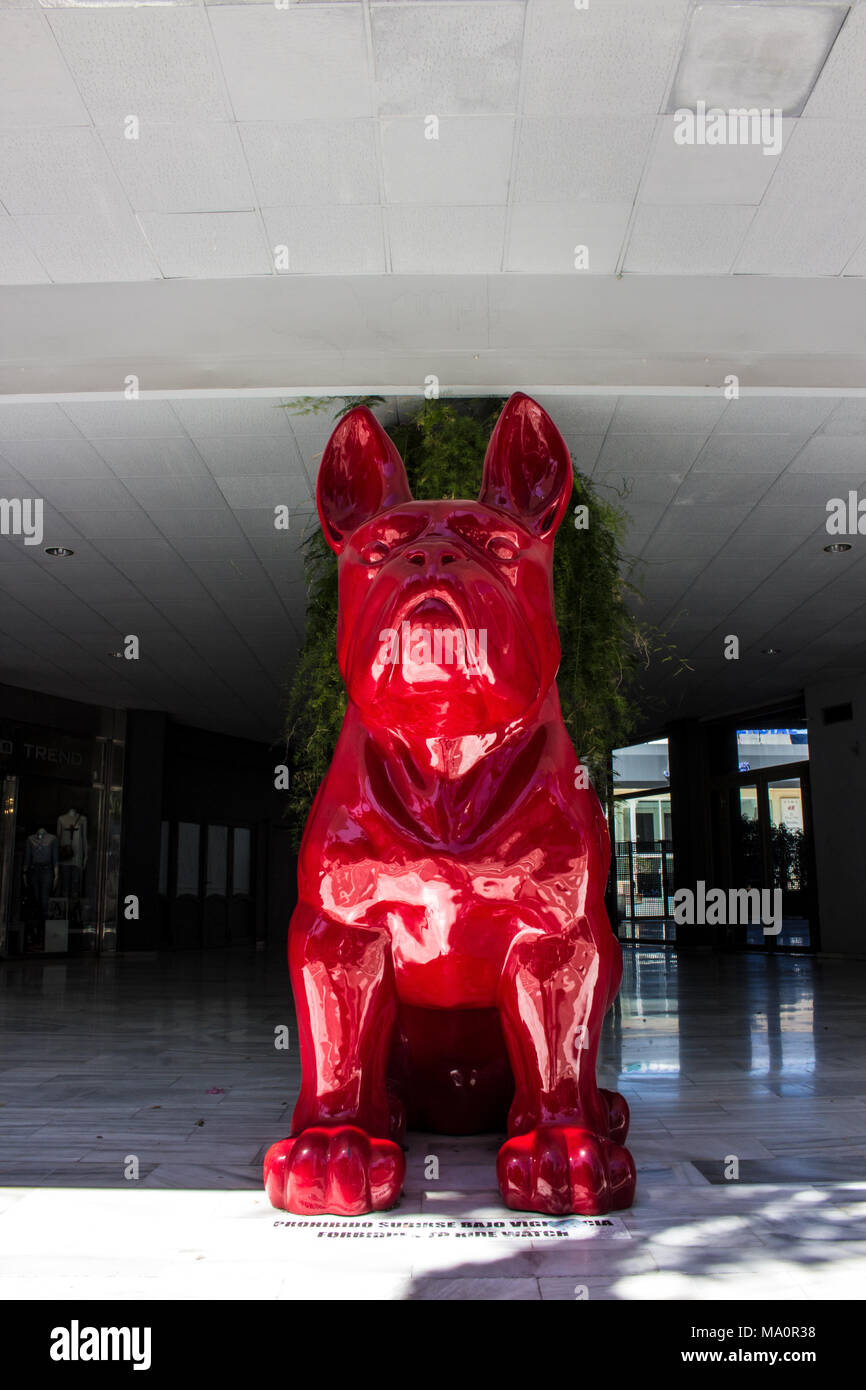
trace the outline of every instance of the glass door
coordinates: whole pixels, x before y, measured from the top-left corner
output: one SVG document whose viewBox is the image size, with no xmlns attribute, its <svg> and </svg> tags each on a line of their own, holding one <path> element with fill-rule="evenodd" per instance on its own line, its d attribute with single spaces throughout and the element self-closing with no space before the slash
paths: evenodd
<svg viewBox="0 0 866 1390">
<path fill-rule="evenodd" d="M 766 790 L 773 887 L 781 890 L 783 925 L 777 945 L 793 947 L 808 947 L 811 943 L 810 921 L 813 906 L 812 841 L 807 821 L 808 793 L 804 794 L 804 772 L 787 777 L 776 774 L 768 778 Z"/>
<path fill-rule="evenodd" d="M 791 949 L 814 949 L 817 943 L 812 841 L 809 811 L 808 766 L 800 763 L 724 779 L 716 791 L 723 814 L 716 821 L 720 828 L 719 886 L 729 890 L 744 890 L 752 895 L 747 908 L 744 894 L 737 905 L 741 920 L 731 920 L 735 915 L 730 909 L 724 938 L 728 945 L 768 950 Z M 766 934 L 763 926 L 780 924 L 780 931 Z"/>
<path fill-rule="evenodd" d="M 0 851 L 0 956 L 8 955 L 14 943 L 10 942 L 9 935 L 13 899 L 14 861 L 18 780 L 16 776 L 7 775 L 0 779 Z"/>
</svg>

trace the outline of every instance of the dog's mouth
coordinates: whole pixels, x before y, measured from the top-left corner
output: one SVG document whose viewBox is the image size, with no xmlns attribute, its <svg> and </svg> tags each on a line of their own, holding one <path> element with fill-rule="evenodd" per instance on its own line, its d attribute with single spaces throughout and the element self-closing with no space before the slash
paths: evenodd
<svg viewBox="0 0 866 1390">
<path fill-rule="evenodd" d="M 448 623 L 463 626 L 463 618 L 449 601 L 441 597 L 428 595 L 408 610 L 406 616 L 407 620 L 425 619 L 434 623 Z"/>
</svg>

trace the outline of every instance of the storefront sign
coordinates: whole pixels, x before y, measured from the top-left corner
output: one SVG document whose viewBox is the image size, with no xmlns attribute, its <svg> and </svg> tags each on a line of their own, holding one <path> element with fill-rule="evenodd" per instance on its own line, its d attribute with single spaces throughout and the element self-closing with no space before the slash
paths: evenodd
<svg viewBox="0 0 866 1390">
<path fill-rule="evenodd" d="M 32 774 L 81 782 L 90 782 L 94 769 L 94 749 L 92 741 L 66 735 L 58 731 L 23 725 L 0 725 L 0 773 L 21 775 Z"/>
</svg>

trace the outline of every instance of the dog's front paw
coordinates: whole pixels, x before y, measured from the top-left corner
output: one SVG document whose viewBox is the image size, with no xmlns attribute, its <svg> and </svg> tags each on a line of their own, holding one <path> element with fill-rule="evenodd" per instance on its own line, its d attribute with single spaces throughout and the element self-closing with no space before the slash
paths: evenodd
<svg viewBox="0 0 866 1390">
<path fill-rule="evenodd" d="M 631 1155 L 624 1147 L 585 1128 L 565 1125 L 545 1125 L 509 1139 L 500 1149 L 497 1162 L 497 1176 L 502 1197 L 509 1208 L 558 1215 L 568 1214 L 597 1215 L 631 1206 L 634 1195 L 636 1170 Z"/>
<path fill-rule="evenodd" d="M 401 1148 L 390 1140 L 373 1138 L 355 1126 L 345 1125 L 333 1128 L 313 1127 L 271 1146 L 264 1159 L 264 1181 L 267 1194 L 274 1207 L 304 1215 L 330 1214 L 347 1216 L 388 1209 L 396 1203 L 402 1189 L 405 1173 L 405 1160 Z"/>
</svg>

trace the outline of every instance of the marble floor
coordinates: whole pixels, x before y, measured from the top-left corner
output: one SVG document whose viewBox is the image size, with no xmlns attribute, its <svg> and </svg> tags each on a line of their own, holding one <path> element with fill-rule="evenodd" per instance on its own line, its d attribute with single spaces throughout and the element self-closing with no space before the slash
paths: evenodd
<svg viewBox="0 0 866 1390">
<path fill-rule="evenodd" d="M 0 965 L 0 1298 L 531 1300 L 861 1299 L 866 1291 L 866 962 L 735 956 L 680 958 L 660 950 L 626 949 L 622 996 L 606 1022 L 599 1077 L 630 1100 L 638 1189 L 635 1207 L 604 1222 L 539 1220 L 503 1210 L 494 1184 L 495 1135 L 462 1140 L 411 1134 L 406 1191 L 399 1207 L 382 1217 L 297 1224 L 269 1206 L 261 1188 L 261 1162 L 268 1144 L 287 1133 L 300 1072 L 284 961 L 238 951 L 94 960 L 5 962 Z"/>
</svg>

